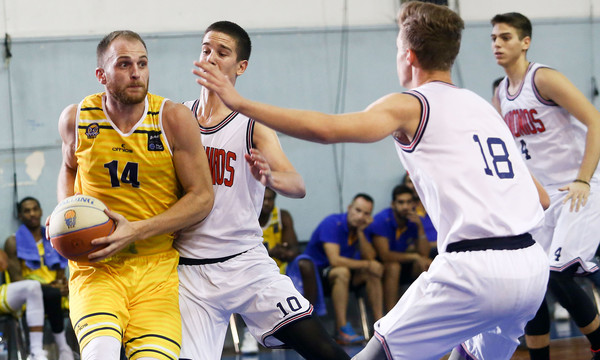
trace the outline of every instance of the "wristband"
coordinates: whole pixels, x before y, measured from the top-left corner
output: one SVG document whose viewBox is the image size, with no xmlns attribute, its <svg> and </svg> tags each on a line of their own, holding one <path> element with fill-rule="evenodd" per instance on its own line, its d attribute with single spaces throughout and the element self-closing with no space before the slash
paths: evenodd
<svg viewBox="0 0 600 360">
<path fill-rule="evenodd" d="M 583 183 L 584 184 L 588 185 L 588 187 L 591 187 L 590 183 L 584 180 L 579 179 L 575 179 L 573 182 Z"/>
</svg>

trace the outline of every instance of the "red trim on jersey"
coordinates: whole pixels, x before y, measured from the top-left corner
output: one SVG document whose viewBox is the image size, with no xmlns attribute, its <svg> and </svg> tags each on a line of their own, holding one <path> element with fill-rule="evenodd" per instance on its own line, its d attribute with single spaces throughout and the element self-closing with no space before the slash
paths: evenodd
<svg viewBox="0 0 600 360">
<path fill-rule="evenodd" d="M 576 258 L 561 266 L 550 266 L 550 270 L 561 272 L 566 269 L 572 266 L 573 265 L 578 263 L 580 267 L 584 270 L 585 274 L 593 273 L 597 271 L 598 271 L 598 266 L 594 264 L 589 270 L 588 272 L 587 267 L 583 266 L 587 263 L 584 261 L 579 257 Z M 577 274 L 580 275 L 584 275 L 582 274 Z"/>
<path fill-rule="evenodd" d="M 523 81 L 522 81 L 518 90 L 513 96 L 509 92 L 509 80 L 507 77 L 506 84 L 506 98 L 510 101 L 512 101 L 517 98 L 520 94 L 523 88 L 525 82 Z M 528 66 L 525 76 L 527 76 L 527 75 L 535 63 L 531 62 Z"/>
<path fill-rule="evenodd" d="M 255 120 L 249 118 L 248 125 L 247 123 L 246 140 L 246 149 L 249 155 L 251 149 L 254 148 L 253 139 L 253 135 L 255 123 Z"/>
<path fill-rule="evenodd" d="M 217 132 L 224 127 L 229 123 L 239 114 L 238 112 L 234 112 L 232 111 L 224 120 L 215 126 L 209 127 L 205 127 L 201 125 L 200 126 L 200 130 L 202 134 L 212 134 Z M 197 112 L 195 112 L 196 118 L 197 116 Z"/>
<path fill-rule="evenodd" d="M 531 78 L 531 83 L 533 90 L 534 94 L 538 101 L 539 101 L 543 104 L 549 106 L 559 106 L 554 101 L 550 100 L 544 99 L 539 92 L 536 85 L 535 84 L 535 75 L 538 70 L 542 68 L 547 68 L 551 69 L 549 67 L 541 66 L 534 70 L 534 71 Z"/>
<path fill-rule="evenodd" d="M 375 331 L 374 334 L 374 335 L 381 344 L 384 351 L 387 359 L 389 360 L 393 360 L 388 344 L 387 344 L 385 339 L 382 335 Z"/>
<path fill-rule="evenodd" d="M 262 338 L 264 344 L 266 338 L 273 335 L 274 334 L 283 327 L 291 323 L 306 317 L 311 316 L 313 312 L 313 308 L 312 304 L 310 304 L 308 310 L 287 319 L 286 319 L 278 324 L 270 331 L 264 334 Z"/>
<path fill-rule="evenodd" d="M 401 149 L 407 152 L 413 152 L 420 141 L 427 125 L 430 111 L 429 105 L 427 100 L 425 96 L 419 92 L 415 90 L 410 90 L 403 93 L 406 94 L 411 95 L 418 99 L 421 104 L 421 118 L 416 132 L 413 139 L 410 143 L 406 144 L 402 143 L 400 139 L 396 136 L 393 137 L 398 143 Z M 455 87 L 454 85 L 442 82 L 439 83 L 450 86 Z"/>
</svg>

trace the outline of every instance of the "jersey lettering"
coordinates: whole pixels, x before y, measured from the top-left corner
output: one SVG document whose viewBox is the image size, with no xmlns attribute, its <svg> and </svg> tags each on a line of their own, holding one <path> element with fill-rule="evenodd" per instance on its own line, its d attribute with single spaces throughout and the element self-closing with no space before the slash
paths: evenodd
<svg viewBox="0 0 600 360">
<path fill-rule="evenodd" d="M 516 109 L 507 113 L 504 117 L 504 119 L 514 137 L 519 137 L 523 135 L 528 135 L 540 133 L 547 131 L 542 120 L 536 118 L 537 112 L 535 109 Z"/>
<path fill-rule="evenodd" d="M 227 151 L 221 149 L 210 147 L 205 147 L 206 154 L 208 159 L 212 177 L 213 185 L 224 185 L 228 187 L 232 187 L 234 180 L 235 170 L 232 165 L 232 161 L 236 161 L 236 156 L 235 152 Z"/>
</svg>

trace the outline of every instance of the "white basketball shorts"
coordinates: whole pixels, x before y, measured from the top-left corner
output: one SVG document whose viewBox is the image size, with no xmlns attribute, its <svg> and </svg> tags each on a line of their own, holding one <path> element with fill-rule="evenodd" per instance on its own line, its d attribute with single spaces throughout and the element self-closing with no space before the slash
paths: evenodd
<svg viewBox="0 0 600 360">
<path fill-rule="evenodd" d="M 409 288 L 392 310 L 375 324 L 375 335 L 381 342 L 389 359 L 426 359 L 437 360 L 461 343 L 466 351 L 478 360 L 494 360 L 509 359 L 519 343 L 517 338 L 523 334 L 525 324 L 535 315 L 545 294 L 549 275 L 547 258 L 541 246 L 537 243 L 524 249 L 512 250 L 491 250 L 442 253 L 435 258 L 428 271 L 423 273 Z"/>
<path fill-rule="evenodd" d="M 295 288 L 289 277 L 281 274 L 274 260 L 270 258 L 266 249 L 262 244 L 226 261 L 207 265 L 179 265 L 180 293 L 180 305 L 182 320 L 182 338 L 181 359 L 214 360 L 220 359 L 229 320 L 232 313 L 237 313 L 241 315 L 253 336 L 265 347 L 277 347 L 283 344 L 272 335 L 284 326 L 298 320 L 312 315 L 313 307 Z"/>
<path fill-rule="evenodd" d="M 550 264 L 550 269 L 554 271 L 561 271 L 575 264 L 579 265 L 577 273 L 583 274 L 598 271 L 597 265 L 591 261 L 596 253 L 600 240 L 600 199 L 599 194 L 594 192 L 593 187 L 585 206 L 577 212 L 569 210 L 570 202 L 562 203 L 568 192 L 555 192 L 550 194 L 551 205 L 545 212 L 545 218 L 543 226 L 532 232 L 533 238 L 541 244 L 548 253 Z"/>
</svg>

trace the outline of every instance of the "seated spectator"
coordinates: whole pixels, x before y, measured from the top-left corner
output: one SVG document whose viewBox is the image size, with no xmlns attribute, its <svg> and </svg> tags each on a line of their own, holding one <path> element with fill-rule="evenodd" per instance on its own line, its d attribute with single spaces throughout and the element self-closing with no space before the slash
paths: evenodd
<svg viewBox="0 0 600 360">
<path fill-rule="evenodd" d="M 437 231 L 434 226 L 422 203 L 407 172 L 403 178 L 402 183 L 411 189 L 414 195 L 415 202 L 415 210 L 421 219 L 421 222 L 423 226 L 425 233 L 430 244 L 430 252 L 429 256 L 432 260 L 437 254 Z"/>
<path fill-rule="evenodd" d="M 68 296 L 68 285 L 65 275 L 65 268 L 68 261 L 55 251 L 46 237 L 45 227 L 41 225 L 42 210 L 38 199 L 27 197 L 18 202 L 18 217 L 22 224 L 18 229 L 15 235 L 10 236 L 5 243 L 5 250 L 9 258 L 8 270 L 12 283 L 27 279 L 36 280 L 42 284 L 43 301 L 45 313 L 50 323 L 59 354 L 59 360 L 73 360 L 73 353 L 66 340 L 64 323 L 63 302 L 63 296 Z"/>
<path fill-rule="evenodd" d="M 373 199 L 367 194 L 357 194 L 348 208 L 348 213 L 334 214 L 330 215 L 321 222 L 313 233 L 305 251 L 313 260 L 322 277 L 324 286 L 331 290 L 331 296 L 335 317 L 335 337 L 337 342 L 344 345 L 365 341 L 364 337 L 357 335 L 347 320 L 347 309 L 350 286 L 357 286 L 366 283 L 367 294 L 375 321 L 383 316 L 381 279 L 383 272 L 383 267 L 381 263 L 375 260 L 375 250 L 366 238 L 364 230 L 372 221 Z"/>
<path fill-rule="evenodd" d="M 47 360 L 43 345 L 44 309 L 41 286 L 39 282 L 32 280 L 25 280 L 17 282 L 9 283 L 8 275 L 5 272 L 5 283 L 0 286 L 0 313 L 19 317 L 25 304 L 27 308 L 26 319 L 29 332 L 30 346 L 28 360 Z M 8 256 L 4 251 L 0 250 L 0 271 L 6 272 L 8 265 Z"/>
<path fill-rule="evenodd" d="M 380 259 L 384 266 L 383 284 L 384 304 L 386 312 L 392 309 L 399 299 L 399 288 L 402 271 L 409 271 L 409 282 L 415 279 L 418 275 L 429 267 L 431 260 L 428 256 L 430 248 L 420 217 L 416 214 L 413 191 L 405 185 L 398 185 L 393 190 L 390 208 L 384 209 L 375 216 L 373 222 L 366 231 L 370 237 Z"/>
</svg>

